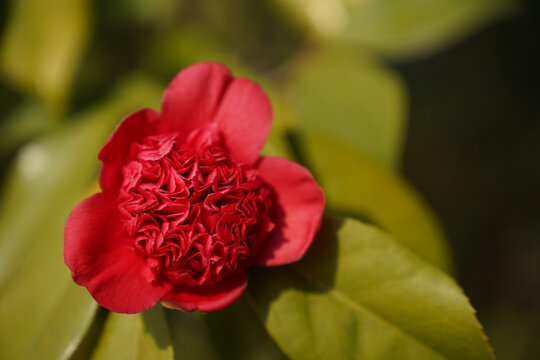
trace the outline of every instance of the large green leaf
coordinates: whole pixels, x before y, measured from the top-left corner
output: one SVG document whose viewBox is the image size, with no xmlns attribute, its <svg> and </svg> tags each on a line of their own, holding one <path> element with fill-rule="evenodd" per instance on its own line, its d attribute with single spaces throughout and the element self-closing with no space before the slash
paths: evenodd
<svg viewBox="0 0 540 360">
<path fill-rule="evenodd" d="M 174 359 L 179 360 L 189 359 L 192 360 L 215 360 L 219 358 L 216 353 L 211 339 L 209 329 L 207 324 L 200 313 L 188 313 L 177 310 L 165 310 L 167 323 L 170 330 L 171 337 L 171 341 L 174 351 Z"/>
<path fill-rule="evenodd" d="M 62 257 L 62 242 L 60 237 L 55 241 L 47 236 L 50 232 L 50 228 L 44 228 L 44 242 L 37 245 L 35 250 L 39 252 L 39 257 L 34 253 L 25 260 L 25 267 L 3 288 L 0 303 L 0 359 L 67 359 L 74 351 L 76 347 L 81 340 L 91 321 L 97 306 L 85 290 L 73 284 L 63 264 Z"/>
<path fill-rule="evenodd" d="M 135 82 L 129 82 L 126 89 L 118 91 L 111 102 L 86 113 L 75 120 L 75 124 L 24 147 L 15 161 L 14 167 L 6 183 L 0 205 L 0 324 L 0 359 L 65 359 L 74 351 L 91 321 L 97 307 L 85 289 L 74 284 L 63 260 L 63 229 L 65 220 L 71 210 L 87 191 L 88 186 L 95 178 L 98 168 L 97 153 L 116 124 L 127 114 L 146 104 L 153 104 L 153 89 L 145 83 L 145 91 L 137 87 Z"/>
<path fill-rule="evenodd" d="M 282 360 L 286 358 L 267 333 L 261 321 L 244 297 L 234 304 L 218 312 L 209 314 L 193 313 L 187 313 L 175 310 L 166 310 L 166 317 L 171 333 L 171 339 L 174 350 L 175 359 L 205 360 L 228 359 L 240 360 L 245 359 L 269 360 L 274 359 Z"/>
<path fill-rule="evenodd" d="M 16 161 L 16 167 L 6 187 L 0 208 L 0 320 L 2 324 L 0 328 L 0 358 L 41 359 L 67 358 L 75 348 L 90 321 L 96 306 L 85 290 L 74 284 L 63 261 L 63 224 L 70 210 L 81 196 L 90 178 L 96 171 L 95 159 L 90 159 L 93 150 L 106 136 L 101 122 L 92 127 L 87 122 L 25 147 Z"/>
<path fill-rule="evenodd" d="M 160 304 L 153 308 L 142 313 L 129 315 L 125 314 L 110 313 L 104 327 L 102 335 L 92 357 L 93 360 L 107 360 L 111 359 L 120 360 L 173 360 L 173 352 L 165 319 L 164 311 Z"/>
<path fill-rule="evenodd" d="M 326 220 L 310 251 L 302 261 L 292 266 L 261 270 L 251 275 L 248 290 L 256 309 L 265 320 L 268 331 L 287 355 L 294 359 L 445 359 L 467 360 L 494 359 L 490 348 L 474 315 L 474 311 L 460 289 L 453 280 L 377 229 L 354 220 Z"/>
<path fill-rule="evenodd" d="M 292 70 L 293 76 L 290 86 L 291 101 L 296 111 L 301 128 L 332 135 L 360 149 L 387 167 L 397 167 L 401 159 L 406 111 L 406 93 L 400 78 L 393 72 L 365 52 L 335 49 L 328 49 L 307 55 L 295 62 Z"/>
<path fill-rule="evenodd" d="M 158 73 L 168 77 L 173 76 L 184 68 L 198 62 L 207 61 L 213 61 L 222 63 L 231 69 L 237 77 L 238 71 L 243 69 L 238 60 L 234 55 L 228 52 L 224 44 L 214 37 L 208 29 L 199 23 L 191 24 L 187 23 L 178 28 L 169 29 L 151 34 L 152 40 L 149 44 L 149 49 L 142 56 L 142 65 L 154 73 Z"/>
<path fill-rule="evenodd" d="M 53 0 L 49 1 L 33 0 L 12 0 L 12 9 L 0 48 L 0 69 L 6 77 L 29 93 L 33 93 L 43 99 L 53 110 L 62 110 L 65 105 L 65 100 L 85 44 L 87 37 L 89 21 L 88 16 L 89 12 L 87 0 Z"/>
<path fill-rule="evenodd" d="M 446 271 L 452 271 L 451 258 L 447 242 L 436 219 L 427 205 L 411 186 L 398 174 L 385 169 L 369 158 L 350 146 L 326 136 L 305 132 L 300 139 L 306 160 L 325 192 L 329 209 L 370 220 L 390 233 L 400 242 L 433 264 Z"/>
<path fill-rule="evenodd" d="M 130 23 L 134 20 L 141 23 L 162 26 L 173 23 L 178 13 L 181 2 L 173 0 L 156 0 L 152 1 L 138 0 L 116 0 L 118 1 L 101 4 L 100 10 L 110 5 L 110 10 L 107 15 L 111 17 L 109 21 L 122 24 L 126 23 Z"/>
<path fill-rule="evenodd" d="M 300 21 L 324 37 L 360 44 L 394 57 L 407 57 L 423 55 L 455 43 L 485 24 L 513 9 L 515 1 L 510 0 L 355 0 L 275 0 L 288 10 L 295 14 Z"/>
<path fill-rule="evenodd" d="M 2 121 L 0 127 L 1 140 L 0 145 L 0 157 L 6 157 L 19 147 L 29 140 L 54 128 L 57 124 L 59 119 L 48 112 L 39 104 L 35 102 L 24 102 L 13 109 Z"/>
<path fill-rule="evenodd" d="M 283 360 L 287 359 L 266 331 L 261 320 L 254 311 L 245 297 L 242 297 L 239 301 L 225 309 L 218 312 L 206 315 L 205 318 L 209 326 L 213 344 L 215 348 L 219 353 L 221 359 L 242 360 Z"/>
</svg>

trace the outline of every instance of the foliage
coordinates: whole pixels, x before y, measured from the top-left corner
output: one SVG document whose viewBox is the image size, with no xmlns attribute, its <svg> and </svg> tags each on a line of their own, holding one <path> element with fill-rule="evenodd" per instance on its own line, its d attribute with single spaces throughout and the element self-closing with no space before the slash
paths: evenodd
<svg viewBox="0 0 540 360">
<path fill-rule="evenodd" d="M 0 45 L 0 110 L 2 115 L 0 153 L 3 179 L 0 218 L 0 359 L 148 359 L 328 359 L 489 359 L 494 358 L 469 302 L 453 279 L 451 253 L 435 214 L 398 172 L 407 128 L 408 94 L 402 79 L 383 59 L 384 54 L 399 57 L 421 56 L 456 41 L 512 6 L 506 1 L 437 0 L 429 4 L 418 0 L 383 1 L 315 0 L 308 2 L 288 0 L 235 0 L 225 5 L 219 0 L 192 2 L 157 1 L 149 2 L 64 1 L 11 0 Z M 247 296 L 231 307 L 215 314 L 183 313 L 157 307 L 139 315 L 106 314 L 105 321 L 87 292 L 73 283 L 62 258 L 64 220 L 75 204 L 94 190 L 98 169 L 97 152 L 121 118 L 142 107 L 159 108 L 159 97 L 167 81 L 183 67 L 200 60 L 220 60 L 236 73 L 257 79 L 272 96 L 276 121 L 265 152 L 295 158 L 310 168 L 321 183 L 328 197 L 328 215 L 313 247 L 303 261 L 290 266 L 256 271 L 250 279 Z"/>
</svg>

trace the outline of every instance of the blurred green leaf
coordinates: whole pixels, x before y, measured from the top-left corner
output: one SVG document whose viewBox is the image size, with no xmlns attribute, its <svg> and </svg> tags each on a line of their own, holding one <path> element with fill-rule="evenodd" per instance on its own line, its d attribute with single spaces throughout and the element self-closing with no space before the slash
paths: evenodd
<svg viewBox="0 0 540 360">
<path fill-rule="evenodd" d="M 8 288 L 9 296 L 3 296 L 0 300 L 0 319 L 2 323 L 0 346 L 0 356 L 4 359 L 67 359 L 73 353 L 80 342 L 91 321 L 97 306 L 84 289 L 73 286 L 62 278 L 55 278 L 56 269 L 51 268 L 43 258 L 35 263 L 35 267 L 27 269 L 23 272 L 25 282 L 19 282 Z M 44 256 L 50 255 L 44 252 Z"/>
<path fill-rule="evenodd" d="M 185 24 L 181 27 L 172 29 L 167 29 L 154 33 L 152 39 L 149 43 L 149 49 L 143 55 L 142 63 L 145 68 L 169 78 L 175 75 L 184 68 L 201 61 L 213 61 L 223 63 L 233 71 L 236 77 L 238 76 L 239 62 L 226 48 L 219 40 L 214 37 L 208 29 L 198 24 Z"/>
<path fill-rule="evenodd" d="M 267 156 L 276 156 L 290 159 L 294 159 L 294 154 L 290 143 L 287 138 L 288 132 L 295 120 L 295 115 L 289 100 L 285 95 L 280 92 L 278 87 L 268 82 L 260 82 L 260 84 L 268 95 L 272 104 L 273 120 L 271 131 L 267 140 L 262 150 L 262 155 Z"/>
<path fill-rule="evenodd" d="M 0 324 L 0 359 L 65 359 L 74 351 L 91 321 L 96 305 L 85 289 L 74 284 L 63 260 L 63 229 L 65 220 L 71 210 L 87 191 L 89 185 L 97 175 L 98 168 L 97 153 L 111 132 L 123 117 L 145 105 L 154 104 L 156 95 L 150 83 L 132 80 L 112 94 L 113 100 L 80 116 L 73 124 L 24 147 L 15 160 L 14 168 L 6 181 L 0 204 Z"/>
<path fill-rule="evenodd" d="M 271 1 L 231 0 L 225 2 L 220 0 L 204 0 L 196 2 L 194 13 L 198 16 L 195 20 L 191 18 L 186 20 L 201 24 L 211 32 L 213 37 L 227 48 L 228 52 L 233 54 L 244 62 L 257 69 L 273 69 L 292 57 L 302 43 L 305 33 L 297 25 L 279 11 Z"/>
<path fill-rule="evenodd" d="M 93 360 L 107 360 L 111 359 L 120 360 L 134 360 L 138 359 L 145 360 L 150 359 L 154 360 L 167 359 L 173 360 L 173 352 L 165 319 L 164 311 L 160 304 L 153 308 L 142 313 L 136 314 L 120 314 L 111 312 L 107 320 L 101 337 L 92 357 Z"/>
<path fill-rule="evenodd" d="M 221 354 L 220 359 L 249 360 L 283 360 L 287 359 L 264 328 L 263 323 L 244 296 L 236 303 L 216 313 L 207 314 L 205 318 L 208 323 L 213 342 L 214 348 Z"/>
<path fill-rule="evenodd" d="M 356 44 L 361 44 L 384 54 L 395 57 L 407 57 L 424 55 L 448 46 L 460 40 L 482 26 L 514 9 L 515 0 L 365 0 L 314 0 L 310 1 L 294 0 L 276 0 L 276 2 L 295 15 L 305 26 L 310 27 L 321 36 Z"/>
<path fill-rule="evenodd" d="M 89 24 L 89 8 L 87 0 L 53 0 L 49 1 L 33 0 L 11 0 L 12 8 L 0 47 L 0 69 L 5 77 L 27 92 L 39 96 L 53 111 L 61 111 L 65 108 L 68 91 L 87 40 Z"/>
<path fill-rule="evenodd" d="M 1 141 L 0 142 L 0 156 L 5 156 L 15 150 L 26 142 L 37 136 L 50 130 L 59 123 L 59 118 L 54 116 L 48 112 L 39 103 L 31 102 L 24 102 L 16 107 L 2 122 L 0 126 Z"/>
<path fill-rule="evenodd" d="M 330 209 L 369 220 L 387 231 L 403 244 L 431 263 L 448 272 L 452 269 L 451 258 L 447 242 L 436 218 L 420 196 L 401 176 L 382 167 L 365 155 L 340 141 L 305 131 L 300 138 L 306 160 L 325 192 Z"/>
<path fill-rule="evenodd" d="M 96 306 L 84 288 L 75 286 L 63 261 L 63 228 L 65 219 L 95 172 L 97 167 L 94 151 L 106 137 L 103 121 L 91 126 L 86 122 L 24 147 L 16 160 L 15 168 L 6 186 L 0 209 L 0 320 L 3 325 L 0 329 L 0 358 L 41 359 L 67 358 L 75 348 L 90 321 Z M 112 123 L 105 127 L 110 130 Z"/>
<path fill-rule="evenodd" d="M 191 359 L 189 360 L 214 360 L 218 359 L 210 337 L 208 326 L 204 319 L 204 315 L 199 313 L 188 313 L 177 310 L 171 310 L 165 309 L 166 319 L 171 335 L 171 341 L 174 351 L 174 358 L 177 360 Z"/>
<path fill-rule="evenodd" d="M 106 6 L 110 6 L 111 8 L 108 13 L 113 17 L 110 20 L 116 23 L 128 22 L 133 19 L 139 22 L 147 24 L 152 24 L 160 26 L 173 22 L 176 15 L 177 15 L 179 6 L 183 1 L 171 0 L 155 0 L 151 1 L 141 0 L 118 0 L 113 2 L 108 2 L 104 7 L 104 3 L 101 8 L 102 9 Z"/>
<path fill-rule="evenodd" d="M 332 135 L 360 149 L 387 167 L 398 167 L 401 156 L 406 119 L 406 91 L 399 77 L 368 54 L 364 52 L 327 49 L 313 54 L 308 54 L 296 62 L 291 70 L 293 77 L 290 87 L 291 100 L 295 107 L 301 128 Z"/>
<path fill-rule="evenodd" d="M 268 331 L 287 355 L 294 359 L 475 359 L 493 359 L 490 348 L 474 315 L 474 311 L 460 289 L 452 279 L 413 254 L 379 230 L 355 220 L 327 220 L 307 255 L 302 261 L 292 266 L 261 270 L 251 275 L 248 290 L 256 309 L 265 320 Z"/>
</svg>

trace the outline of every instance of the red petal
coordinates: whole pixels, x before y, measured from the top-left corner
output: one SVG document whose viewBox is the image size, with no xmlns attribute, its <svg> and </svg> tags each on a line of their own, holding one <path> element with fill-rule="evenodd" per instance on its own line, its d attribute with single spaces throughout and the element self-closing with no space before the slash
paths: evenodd
<svg viewBox="0 0 540 360">
<path fill-rule="evenodd" d="M 258 163 L 259 177 L 272 189 L 273 196 L 270 216 L 276 227 L 264 238 L 254 262 L 259 265 L 270 266 L 282 265 L 299 260 L 305 253 L 309 247 L 320 225 L 322 214 L 324 210 L 325 198 L 323 192 L 307 169 L 295 163 L 282 158 L 270 157 L 265 157 Z"/>
<path fill-rule="evenodd" d="M 217 63 L 198 63 L 180 72 L 172 81 L 164 93 L 162 104 L 162 114 L 159 131 L 162 132 L 167 132 L 171 131 L 178 132 L 180 141 L 185 140 L 191 131 L 212 122 L 212 121 L 227 87 L 233 79 L 230 71 L 222 65 Z"/>
<path fill-rule="evenodd" d="M 167 307 L 179 309 L 186 311 L 191 311 L 198 310 L 204 312 L 212 312 L 220 310 L 228 306 L 240 298 L 247 285 L 247 273 L 242 273 L 234 277 L 228 278 L 214 285 L 190 286 L 184 286 L 178 285 L 174 287 L 172 291 L 163 298 L 162 304 Z"/>
<path fill-rule="evenodd" d="M 229 86 L 224 96 L 215 118 L 215 121 L 218 125 L 226 146 L 229 151 L 232 158 L 240 163 L 251 164 L 255 162 L 268 136 L 271 127 L 272 119 L 272 109 L 269 99 L 259 85 L 247 79 L 240 78 L 234 80 Z"/>
<path fill-rule="evenodd" d="M 66 264 L 71 270 L 74 281 L 78 284 L 86 287 L 97 302 L 104 307 L 112 311 L 123 313 L 135 313 L 149 309 L 158 301 L 172 288 L 171 284 L 156 281 L 151 265 L 148 261 L 134 252 L 122 235 L 122 227 L 114 199 L 103 193 L 99 193 L 79 203 L 67 219 L 65 230 L 65 239 L 64 256 Z"/>
<path fill-rule="evenodd" d="M 122 182 L 122 167 L 130 149 L 132 142 L 141 142 L 143 138 L 154 133 L 159 114 L 153 110 L 149 109 L 144 109 L 130 115 L 123 120 L 101 150 L 98 157 L 103 163 L 102 169 L 100 175 L 100 185 L 104 192 L 113 191 L 115 194 Z"/>
</svg>

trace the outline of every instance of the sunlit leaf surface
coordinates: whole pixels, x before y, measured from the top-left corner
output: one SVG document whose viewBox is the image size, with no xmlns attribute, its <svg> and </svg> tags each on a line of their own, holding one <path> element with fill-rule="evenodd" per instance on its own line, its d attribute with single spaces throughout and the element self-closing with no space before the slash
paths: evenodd
<svg viewBox="0 0 540 360">
<path fill-rule="evenodd" d="M 511 11 L 516 3 L 512 0 L 432 0 L 428 1 L 422 0 L 314 0 L 310 1 L 296 0 L 275 0 L 283 7 L 294 14 L 302 23 L 324 37 L 340 41 L 344 41 L 365 46 L 387 55 L 395 57 L 407 57 L 423 55 L 445 47 L 465 37 L 483 25 Z"/>
<path fill-rule="evenodd" d="M 136 314 L 124 314 L 110 313 L 106 321 L 101 337 L 92 357 L 92 360 L 107 360 L 111 359 L 126 360 L 173 360 L 173 352 L 167 327 L 163 308 L 159 304 L 153 308 L 142 313 Z"/>
<path fill-rule="evenodd" d="M 0 329 L 0 358 L 43 359 L 65 358 L 73 350 L 89 323 L 96 305 L 84 289 L 74 284 L 63 261 L 63 228 L 65 219 L 76 202 L 81 197 L 88 182 L 96 170 L 95 153 L 86 153 L 86 148 L 93 149 L 103 141 L 112 124 L 106 126 L 102 120 L 95 123 L 83 122 L 72 128 L 25 147 L 20 154 L 0 206 L 0 319 L 3 325 Z"/>
<path fill-rule="evenodd" d="M 79 61 L 86 42 L 89 24 L 88 2 L 84 0 L 53 0 L 49 1 L 33 0 L 17 0 L 12 2 L 12 11 L 10 15 L 0 48 L 0 68 L 4 76 L 28 93 L 35 95 L 44 100 L 47 105 L 54 110 L 58 111 L 64 108 L 69 89 Z"/>
<path fill-rule="evenodd" d="M 400 78 L 366 52 L 338 49 L 324 49 L 313 54 L 306 54 L 293 65 L 294 78 L 290 85 L 291 100 L 297 113 L 300 128 L 333 136 L 358 148 L 385 166 L 395 168 L 400 164 L 404 131 L 406 127 L 406 92 Z"/>
<path fill-rule="evenodd" d="M 368 220 L 378 225 L 393 235 L 395 239 L 441 269 L 450 272 L 452 265 L 447 242 L 434 215 L 424 201 L 406 181 L 398 174 L 385 169 L 365 155 L 342 142 L 324 136 L 305 132 L 301 138 L 306 160 L 325 192 L 330 209 Z"/>
<path fill-rule="evenodd" d="M 177 310 L 169 310 L 165 310 L 167 324 L 171 335 L 171 342 L 174 349 L 174 356 L 175 360 L 191 359 L 196 360 L 215 360 L 219 359 L 210 336 L 209 329 L 201 313 L 188 313 Z"/>
<path fill-rule="evenodd" d="M 415 255 L 394 240 L 375 228 L 354 220 L 327 220 L 308 255 L 299 263 L 286 267 L 262 270 L 250 278 L 249 293 L 257 310 L 265 320 L 268 331 L 287 355 L 295 359 L 449 359 L 464 360 L 493 359 L 491 351 L 466 297 L 452 279 Z"/>
</svg>

